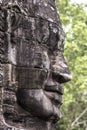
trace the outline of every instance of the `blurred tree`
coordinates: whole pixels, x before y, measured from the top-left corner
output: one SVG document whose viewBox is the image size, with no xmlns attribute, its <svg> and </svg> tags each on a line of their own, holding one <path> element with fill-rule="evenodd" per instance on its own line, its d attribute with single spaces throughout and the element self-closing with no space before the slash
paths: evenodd
<svg viewBox="0 0 87 130">
<path fill-rule="evenodd" d="M 73 77 L 72 81 L 67 84 L 64 85 L 65 91 L 64 99 L 64 103 L 61 109 L 62 113 L 62 118 L 58 124 L 58 126 L 57 130 L 86 130 L 87 124 L 87 110 L 75 123 L 74 121 L 83 113 L 87 106 L 87 15 L 84 9 L 84 5 L 80 4 L 75 4 L 70 2 L 72 1 L 69 0 L 56 0 L 56 2 L 60 16 L 63 26 L 64 29 L 66 33 L 65 55 L 67 63 L 68 63 L 71 70 L 72 76 Z"/>
</svg>

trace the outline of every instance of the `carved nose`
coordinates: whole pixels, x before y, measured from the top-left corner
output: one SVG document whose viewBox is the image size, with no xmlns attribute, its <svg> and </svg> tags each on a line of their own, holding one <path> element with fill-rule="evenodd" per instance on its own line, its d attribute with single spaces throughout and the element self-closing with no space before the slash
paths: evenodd
<svg viewBox="0 0 87 130">
<path fill-rule="evenodd" d="M 69 68 L 66 63 L 64 59 L 62 60 L 59 61 L 61 62 L 56 62 L 56 63 L 52 65 L 52 78 L 58 82 L 60 83 L 64 83 L 70 81 L 72 78 L 72 76 L 70 72 Z"/>
<path fill-rule="evenodd" d="M 54 68 L 52 72 L 52 78 L 58 82 L 60 83 L 64 83 L 70 81 L 72 78 L 72 76 L 68 67 L 63 68 L 59 66 L 54 65 Z"/>
</svg>

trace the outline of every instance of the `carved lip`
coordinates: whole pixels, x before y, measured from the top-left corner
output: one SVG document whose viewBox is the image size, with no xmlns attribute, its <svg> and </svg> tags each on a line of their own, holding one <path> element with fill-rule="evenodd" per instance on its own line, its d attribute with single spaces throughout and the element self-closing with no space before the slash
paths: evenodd
<svg viewBox="0 0 87 130">
<path fill-rule="evenodd" d="M 51 92 L 55 92 L 61 95 L 65 94 L 64 93 L 64 88 L 59 84 L 57 85 L 52 85 L 48 86 L 50 85 L 45 85 L 45 90 Z"/>
<path fill-rule="evenodd" d="M 64 93 L 64 89 L 58 82 L 57 85 L 45 85 L 45 93 L 48 98 L 51 99 L 52 102 L 58 105 L 59 105 L 59 108 L 61 104 L 62 106 L 63 102 L 62 96 Z"/>
<path fill-rule="evenodd" d="M 62 95 L 59 94 L 55 92 L 49 92 L 51 91 L 47 92 L 49 91 L 45 91 L 46 96 L 53 102 L 53 104 L 57 105 L 59 107 L 63 104 L 63 100 Z"/>
</svg>

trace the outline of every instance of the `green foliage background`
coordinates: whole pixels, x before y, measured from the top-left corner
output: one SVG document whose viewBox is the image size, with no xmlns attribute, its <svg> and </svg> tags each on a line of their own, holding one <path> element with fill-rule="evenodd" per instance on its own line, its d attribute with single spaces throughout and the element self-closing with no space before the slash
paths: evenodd
<svg viewBox="0 0 87 130">
<path fill-rule="evenodd" d="M 57 5 L 60 16 L 64 29 L 66 33 L 65 50 L 65 57 L 68 64 L 70 68 L 72 75 L 73 78 L 72 81 L 64 85 L 65 91 L 64 100 L 64 104 L 63 104 L 61 109 L 62 113 L 62 117 L 59 123 L 58 124 L 57 130 L 87 130 L 87 110 L 85 113 L 73 126 L 72 124 L 80 115 L 87 107 L 87 12 L 84 11 L 84 5 L 80 4 L 73 4 L 69 1 L 71 0 L 56 0 L 56 5 Z M 82 124 L 79 124 L 80 123 Z M 80 125 L 77 125 L 78 124 Z"/>
</svg>

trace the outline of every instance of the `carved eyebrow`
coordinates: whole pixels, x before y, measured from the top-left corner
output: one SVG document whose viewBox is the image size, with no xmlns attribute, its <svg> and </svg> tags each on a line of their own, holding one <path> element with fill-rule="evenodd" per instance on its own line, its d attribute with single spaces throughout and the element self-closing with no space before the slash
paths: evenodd
<svg viewBox="0 0 87 130">
<path fill-rule="evenodd" d="M 55 0 L 54 1 L 54 5 L 53 3 L 48 1 L 48 4 L 51 6 L 55 9 L 56 9 L 55 6 Z M 51 1 L 52 0 L 50 0 L 50 1 Z"/>
</svg>

